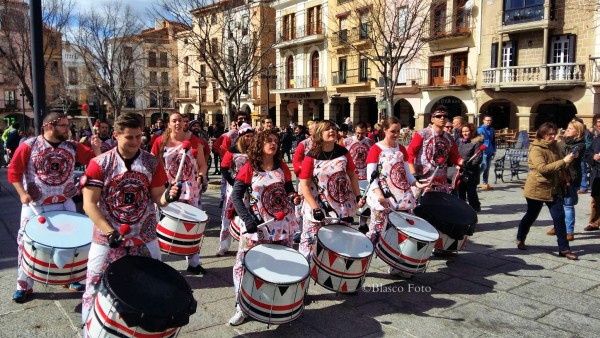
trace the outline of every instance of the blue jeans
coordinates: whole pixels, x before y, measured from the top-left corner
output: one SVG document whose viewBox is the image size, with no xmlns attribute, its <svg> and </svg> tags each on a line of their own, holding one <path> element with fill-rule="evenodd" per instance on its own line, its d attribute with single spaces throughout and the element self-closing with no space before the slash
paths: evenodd
<svg viewBox="0 0 600 338">
<path fill-rule="evenodd" d="M 482 160 L 480 167 L 480 170 L 482 174 L 482 183 L 484 184 L 488 184 L 488 180 L 489 172 L 491 161 L 493 158 L 493 154 L 486 154 L 484 151 L 483 155 Z"/>
<path fill-rule="evenodd" d="M 547 205 L 554 223 L 554 227 L 556 234 L 559 251 L 570 250 L 569 244 L 566 238 L 565 214 L 561 196 L 555 195 L 552 202 L 545 202 L 526 198 L 527 204 L 527 210 L 524 216 L 518 225 L 517 240 L 525 243 L 525 241 L 531 226 L 539 215 L 544 203 Z"/>
<path fill-rule="evenodd" d="M 578 187 L 571 185 L 567 189 L 566 194 L 563 199 L 563 205 L 565 213 L 565 219 L 567 234 L 574 234 L 575 216 L 575 210 L 574 206 L 578 204 L 578 195 L 577 193 Z"/>
<path fill-rule="evenodd" d="M 581 171 L 582 177 L 581 184 L 579 188 L 581 190 L 587 191 L 588 182 L 587 169 L 588 163 L 587 165 L 586 161 L 581 161 Z"/>
</svg>

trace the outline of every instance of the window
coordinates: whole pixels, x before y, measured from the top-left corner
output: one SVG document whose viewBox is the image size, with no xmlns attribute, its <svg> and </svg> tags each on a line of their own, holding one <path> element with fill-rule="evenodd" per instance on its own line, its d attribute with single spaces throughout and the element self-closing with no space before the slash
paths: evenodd
<svg viewBox="0 0 600 338">
<path fill-rule="evenodd" d="M 214 54 L 218 54 L 218 46 L 219 48 L 218 39 L 216 38 L 212 38 L 211 41 L 211 53 Z"/>
<path fill-rule="evenodd" d="M 291 14 L 285 15 L 283 18 L 283 25 L 282 29 L 284 37 L 284 40 L 288 40 L 293 39 L 296 37 L 296 29 L 295 14 Z"/>
<path fill-rule="evenodd" d="M 216 24 L 217 22 L 217 17 L 216 13 L 212 13 L 211 16 L 211 24 Z"/>
<path fill-rule="evenodd" d="M 233 68 L 235 65 L 234 49 L 233 46 L 230 46 L 228 49 L 228 66 Z"/>
<path fill-rule="evenodd" d="M 123 46 L 123 56 L 125 61 L 130 63 L 133 62 L 133 48 L 129 46 L 125 46 L 124 48 Z"/>
<path fill-rule="evenodd" d="M 148 54 L 148 67 L 156 67 L 157 65 L 157 61 L 156 52 L 152 51 L 151 50 Z"/>
<path fill-rule="evenodd" d="M 158 99 L 157 92 L 155 91 L 151 91 L 149 94 L 149 107 L 152 108 L 158 108 Z"/>
<path fill-rule="evenodd" d="M 200 74 L 202 77 L 206 77 L 206 65 L 202 64 L 201 66 L 200 64 Z"/>
<path fill-rule="evenodd" d="M 368 59 L 366 58 L 361 58 L 359 62 L 359 82 L 364 82 L 368 81 L 369 72 L 368 63 Z"/>
<path fill-rule="evenodd" d="M 346 83 L 347 73 L 347 58 L 340 58 L 338 62 L 338 68 L 339 72 L 338 79 L 338 84 L 344 84 Z"/>
<path fill-rule="evenodd" d="M 287 88 L 294 88 L 294 61 L 293 56 L 289 56 L 287 59 L 286 66 L 286 78 Z"/>
<path fill-rule="evenodd" d="M 315 7 L 316 9 L 315 17 L 316 27 L 316 33 L 318 34 L 322 34 L 322 9 L 321 5 L 319 5 Z"/>
<path fill-rule="evenodd" d="M 69 85 L 77 85 L 78 83 L 78 75 L 77 68 L 73 67 L 69 67 L 68 70 L 68 81 Z"/>
<path fill-rule="evenodd" d="M 571 63 L 575 62 L 575 40 L 576 36 L 571 34 L 567 35 L 552 36 L 550 39 L 551 59 L 547 62 L 552 64 L 565 63 Z"/>
<path fill-rule="evenodd" d="M 160 52 L 160 67 L 165 68 L 169 67 L 168 66 L 168 56 L 167 52 Z"/>
<path fill-rule="evenodd" d="M 360 15 L 359 36 L 359 40 L 363 40 L 368 38 L 369 30 L 369 16 L 368 18 L 369 13 L 367 12 L 368 13 L 363 13 Z"/>
<path fill-rule="evenodd" d="M 517 65 L 517 41 L 513 40 L 511 41 L 503 42 L 502 49 L 502 67 L 518 66 Z"/>
<path fill-rule="evenodd" d="M 248 35 L 248 31 L 249 19 L 247 15 L 246 15 L 244 16 L 243 17 L 241 23 L 242 36 L 244 36 Z"/>
<path fill-rule="evenodd" d="M 51 75 L 56 76 L 58 76 L 59 72 L 59 65 L 57 61 L 52 61 L 51 64 L 50 71 Z"/>
<path fill-rule="evenodd" d="M 398 22 L 398 34 L 400 37 L 404 37 L 407 35 L 408 23 L 408 9 L 407 5 L 402 7 L 398 8 L 398 14 L 397 12 Z"/>
<path fill-rule="evenodd" d="M 542 20 L 544 17 L 544 4 L 545 0 L 504 0 L 503 24 L 505 25 L 522 23 Z M 554 1 L 550 1 L 551 13 L 554 11 Z"/>
<path fill-rule="evenodd" d="M 348 33 L 347 35 L 348 26 L 348 22 L 347 18 L 344 17 L 339 19 L 339 25 L 340 29 L 338 33 L 338 40 L 340 44 L 346 43 L 347 41 Z"/>
<path fill-rule="evenodd" d="M 308 35 L 312 35 L 316 33 L 315 20 L 315 8 L 313 7 L 311 8 L 309 8 L 307 12 L 307 29 Z"/>
<path fill-rule="evenodd" d="M 211 102 L 217 102 L 218 100 L 218 91 L 217 82 L 212 82 L 212 91 L 213 101 Z"/>
<path fill-rule="evenodd" d="M 242 48 L 240 56 L 240 64 L 243 65 L 247 64 L 248 60 L 248 55 L 249 51 L 248 50 L 248 46 L 246 45 L 245 44 Z"/>
<path fill-rule="evenodd" d="M 441 35 L 445 34 L 446 14 L 446 2 L 440 2 L 434 6 L 432 16 L 432 25 L 433 29 L 432 31 L 433 35 Z"/>
<path fill-rule="evenodd" d="M 134 91 L 130 90 L 128 90 L 124 92 L 125 98 L 125 108 L 136 108 L 135 101 L 135 95 Z"/>
<path fill-rule="evenodd" d="M 185 82 L 185 86 L 184 89 L 185 87 L 184 97 L 189 98 L 190 96 L 190 84 L 189 82 Z"/>
<path fill-rule="evenodd" d="M 430 58 L 430 86 L 442 86 L 444 83 L 444 56 L 436 56 Z"/>
<path fill-rule="evenodd" d="M 168 91 L 163 91 L 161 97 L 162 102 L 161 103 L 161 107 L 166 108 L 170 107 L 170 92 Z"/>
<path fill-rule="evenodd" d="M 189 56 L 185 56 L 184 58 L 183 73 L 185 74 L 189 74 Z"/>
<path fill-rule="evenodd" d="M 126 71 L 125 84 L 126 87 L 134 87 L 135 85 L 135 74 L 134 69 L 130 69 Z"/>
<path fill-rule="evenodd" d="M 156 71 L 152 71 L 150 72 L 149 73 L 149 81 L 150 85 L 154 85 L 154 86 L 158 85 L 157 73 Z"/>
<path fill-rule="evenodd" d="M 169 73 L 167 72 L 161 72 L 161 85 L 164 86 L 168 86 L 169 84 Z"/>
<path fill-rule="evenodd" d="M 452 55 L 451 62 L 452 67 L 451 68 L 451 75 L 452 73 L 451 84 L 454 85 L 466 85 L 468 81 L 467 73 L 468 57 L 468 53 L 458 53 Z"/>
<path fill-rule="evenodd" d="M 316 51 L 312 53 L 311 58 L 311 81 L 312 87 L 319 87 L 319 53 Z"/>
<path fill-rule="evenodd" d="M 454 20 L 454 32 L 469 32 L 469 16 L 468 18 L 469 11 L 465 7 L 468 0 L 455 0 L 455 12 L 456 14 Z"/>
<path fill-rule="evenodd" d="M 5 91 L 4 94 L 4 100 L 5 108 L 17 108 L 16 101 L 16 96 L 15 91 Z"/>
</svg>

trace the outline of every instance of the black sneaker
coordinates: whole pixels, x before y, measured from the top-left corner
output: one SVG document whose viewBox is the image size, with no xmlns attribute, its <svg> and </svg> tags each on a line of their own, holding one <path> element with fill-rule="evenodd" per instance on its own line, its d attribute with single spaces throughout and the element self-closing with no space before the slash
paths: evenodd
<svg viewBox="0 0 600 338">
<path fill-rule="evenodd" d="M 198 275 L 200 274 L 204 275 L 207 273 L 205 269 L 199 264 L 198 266 L 194 267 L 188 265 L 187 270 L 189 272 L 192 274 Z"/>
</svg>

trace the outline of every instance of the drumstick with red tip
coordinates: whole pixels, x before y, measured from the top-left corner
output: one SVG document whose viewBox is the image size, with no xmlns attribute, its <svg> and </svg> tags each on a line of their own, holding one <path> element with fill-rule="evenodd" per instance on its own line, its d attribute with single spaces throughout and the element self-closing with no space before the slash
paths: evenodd
<svg viewBox="0 0 600 338">
<path fill-rule="evenodd" d="M 472 161 L 485 150 L 487 149 L 487 146 L 483 144 L 482 144 L 477 151 L 472 157 L 468 159 L 466 163 L 470 163 Z"/>
<path fill-rule="evenodd" d="M 437 161 L 438 164 L 435 169 L 433 173 L 430 177 L 429 181 L 426 187 L 422 188 L 415 196 L 416 199 L 419 199 L 422 194 L 424 189 L 429 187 L 431 186 L 436 175 L 438 171 L 442 166 L 445 162 L 444 158 L 443 157 L 439 157 Z"/>
<path fill-rule="evenodd" d="M 281 211 L 280 211 L 276 213 L 275 218 L 269 220 L 257 226 L 257 228 L 262 229 L 266 228 L 269 233 L 270 231 L 267 225 L 268 224 L 276 220 L 279 221 L 283 220 L 285 217 L 285 213 Z M 241 234 L 245 234 L 248 232 L 246 231 L 245 231 Z"/>
<path fill-rule="evenodd" d="M 191 147 L 191 143 L 189 141 L 185 141 L 181 143 L 182 149 L 180 152 L 182 155 L 177 173 L 175 179 L 176 182 L 178 182 L 182 172 L 184 161 L 185 163 L 185 156 L 187 152 Z"/>
<path fill-rule="evenodd" d="M 36 216 L 38 216 L 38 222 L 41 224 L 45 224 L 46 222 L 46 218 L 40 214 L 34 206 L 30 202 L 29 206 L 33 211 Z"/>
</svg>

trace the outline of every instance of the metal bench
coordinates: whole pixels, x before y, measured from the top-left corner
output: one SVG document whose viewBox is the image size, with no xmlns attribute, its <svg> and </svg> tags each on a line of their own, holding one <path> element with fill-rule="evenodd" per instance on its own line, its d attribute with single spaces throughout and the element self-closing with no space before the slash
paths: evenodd
<svg viewBox="0 0 600 338">
<path fill-rule="evenodd" d="M 500 158 L 494 160 L 494 164 L 495 184 L 499 178 L 504 182 L 503 176 L 506 171 L 510 172 L 512 181 L 515 177 L 520 180 L 519 173 L 524 173 L 529 172 L 528 163 L 528 155 L 529 151 L 526 149 L 506 149 L 505 154 Z"/>
</svg>

